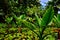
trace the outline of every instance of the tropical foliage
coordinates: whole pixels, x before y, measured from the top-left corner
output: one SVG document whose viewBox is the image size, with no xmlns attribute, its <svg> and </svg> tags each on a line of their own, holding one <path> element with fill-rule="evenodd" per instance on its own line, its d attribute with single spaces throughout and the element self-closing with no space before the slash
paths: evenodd
<svg viewBox="0 0 60 40">
<path fill-rule="evenodd" d="M 49 0 L 48 5 L 45 5 L 47 6 L 43 9 L 42 10 L 42 5 L 40 4 L 40 0 L 1 0 L 0 3 L 1 4 L 0 7 L 0 32 L 1 36 L 0 34 L 0 40 L 56 40 L 57 38 L 57 33 L 53 32 L 54 27 L 55 28 L 59 28 L 60 26 L 60 15 L 58 14 L 55 15 L 54 5 L 53 7 L 54 3 L 52 2 L 56 2 L 54 0 L 50 2 Z M 56 1 L 57 3 L 59 2 L 57 1 Z"/>
</svg>

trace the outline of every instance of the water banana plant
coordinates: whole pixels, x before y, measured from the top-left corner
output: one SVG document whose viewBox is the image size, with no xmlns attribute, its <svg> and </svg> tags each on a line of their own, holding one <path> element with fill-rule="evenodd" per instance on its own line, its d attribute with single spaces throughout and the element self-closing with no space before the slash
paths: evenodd
<svg viewBox="0 0 60 40">
<path fill-rule="evenodd" d="M 24 25 L 31 30 L 36 34 L 37 34 L 37 35 L 39 38 L 39 40 L 44 40 L 44 38 L 48 35 L 50 34 L 48 34 L 44 35 L 44 32 L 47 27 L 46 27 L 50 22 L 52 19 L 54 15 L 54 11 L 52 6 L 50 6 L 46 11 L 42 18 L 39 18 L 37 14 L 35 12 L 35 15 L 38 26 L 36 28 L 36 25 L 25 20 L 21 20 Z M 33 30 L 35 30 L 38 29 L 39 30 L 38 33 Z"/>
</svg>

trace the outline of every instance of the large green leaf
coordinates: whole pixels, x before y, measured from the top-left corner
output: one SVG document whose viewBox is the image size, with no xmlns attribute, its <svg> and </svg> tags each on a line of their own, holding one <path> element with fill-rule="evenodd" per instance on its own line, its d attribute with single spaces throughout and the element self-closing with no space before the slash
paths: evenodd
<svg viewBox="0 0 60 40">
<path fill-rule="evenodd" d="M 8 23 L 10 23 L 13 19 L 13 17 L 8 17 L 4 20 Z"/>
<path fill-rule="evenodd" d="M 37 29 L 35 25 L 34 24 L 29 22 L 25 20 L 21 20 L 24 25 L 35 33 L 39 36 L 39 34 L 38 33 L 33 30 L 36 30 Z"/>
<path fill-rule="evenodd" d="M 27 27 L 34 30 L 35 28 L 36 30 L 36 26 L 32 23 L 29 22 L 25 20 L 22 20 L 23 24 Z"/>
<path fill-rule="evenodd" d="M 35 14 L 37 22 L 39 25 L 40 27 L 41 23 L 41 19 L 37 16 L 39 15 Z"/>
<path fill-rule="evenodd" d="M 54 16 L 53 20 L 55 24 L 56 27 L 60 27 L 60 18 L 59 20 L 60 15 L 56 16 L 58 17 Z"/>
<path fill-rule="evenodd" d="M 58 14 L 57 17 L 60 23 L 60 14 Z"/>
<path fill-rule="evenodd" d="M 49 24 L 49 23 L 53 17 L 54 13 L 53 7 L 51 5 L 48 10 L 47 8 L 45 15 L 44 13 L 41 23 L 41 26 L 45 26 Z"/>
</svg>

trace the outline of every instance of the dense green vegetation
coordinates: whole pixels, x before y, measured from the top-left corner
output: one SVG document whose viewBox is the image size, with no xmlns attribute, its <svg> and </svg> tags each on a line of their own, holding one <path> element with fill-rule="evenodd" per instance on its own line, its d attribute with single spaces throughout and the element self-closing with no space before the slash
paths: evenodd
<svg viewBox="0 0 60 40">
<path fill-rule="evenodd" d="M 0 40 L 56 40 L 57 39 L 57 35 L 58 33 L 53 32 L 54 27 L 55 28 L 59 28 L 60 26 L 60 16 L 58 13 L 57 15 L 57 10 L 54 10 L 54 5 L 55 1 L 57 5 L 58 8 L 59 6 L 60 8 L 59 3 L 58 1 L 60 0 L 56 1 L 58 0 L 54 1 L 55 0 L 51 1 L 50 1 L 46 4 L 49 4 L 44 8 L 46 9 L 42 9 L 42 5 L 40 4 L 40 0 L 1 0 L 0 3 L 1 4 L 0 7 Z"/>
</svg>

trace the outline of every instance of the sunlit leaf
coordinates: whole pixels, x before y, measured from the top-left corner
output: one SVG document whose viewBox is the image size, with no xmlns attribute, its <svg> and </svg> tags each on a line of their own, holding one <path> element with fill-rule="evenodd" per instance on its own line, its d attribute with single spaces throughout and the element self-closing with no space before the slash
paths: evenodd
<svg viewBox="0 0 60 40">
<path fill-rule="evenodd" d="M 41 23 L 41 26 L 45 26 L 49 24 L 49 23 L 52 19 L 54 14 L 54 11 L 51 5 L 48 10 L 47 8 L 45 15 L 44 13 Z"/>
<path fill-rule="evenodd" d="M 40 27 L 41 25 L 41 18 L 39 18 L 37 14 L 35 14 L 37 22 L 39 25 Z"/>
</svg>

